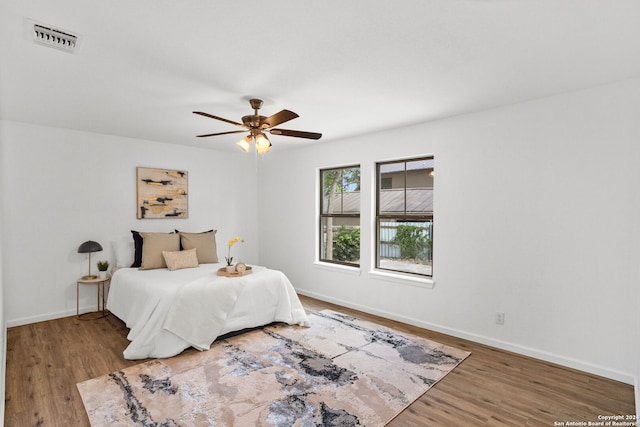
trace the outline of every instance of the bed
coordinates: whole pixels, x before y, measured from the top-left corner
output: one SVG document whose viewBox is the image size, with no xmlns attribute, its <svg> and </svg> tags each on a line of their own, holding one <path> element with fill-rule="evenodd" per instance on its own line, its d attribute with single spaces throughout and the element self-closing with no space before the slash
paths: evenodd
<svg viewBox="0 0 640 427">
<path fill-rule="evenodd" d="M 145 270 L 137 268 L 120 268 L 112 275 L 107 304 L 107 309 L 123 321 L 130 330 L 127 338 L 131 341 L 123 354 L 126 359 L 164 358 L 175 356 L 190 347 L 207 351 L 212 343 L 219 335 L 276 322 L 308 326 L 307 316 L 292 285 L 282 272 L 259 266 L 252 266 L 252 273 L 239 277 L 221 277 L 216 274 L 222 263 L 207 263 L 196 267 L 170 271 L 166 268 Z"/>
</svg>

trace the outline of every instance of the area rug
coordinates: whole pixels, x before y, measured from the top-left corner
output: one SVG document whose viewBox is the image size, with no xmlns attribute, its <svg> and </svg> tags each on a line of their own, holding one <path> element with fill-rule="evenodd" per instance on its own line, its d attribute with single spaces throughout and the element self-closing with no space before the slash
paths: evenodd
<svg viewBox="0 0 640 427">
<path fill-rule="evenodd" d="M 324 310 L 309 316 L 311 326 L 307 328 L 276 324 L 215 342 L 209 351 L 187 353 L 170 359 L 154 360 L 77 384 L 92 426 L 276 426 L 280 427 L 301 426 L 383 426 L 464 360 L 470 353 L 330 310 Z"/>
</svg>

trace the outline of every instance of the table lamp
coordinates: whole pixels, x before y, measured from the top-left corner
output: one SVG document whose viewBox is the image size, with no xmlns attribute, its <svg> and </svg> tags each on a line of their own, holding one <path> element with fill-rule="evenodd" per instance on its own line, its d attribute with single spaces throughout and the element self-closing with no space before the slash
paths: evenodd
<svg viewBox="0 0 640 427">
<path fill-rule="evenodd" d="M 78 249 L 78 253 L 89 253 L 89 274 L 81 278 L 84 280 L 92 280 L 97 278 L 97 276 L 91 274 L 91 253 L 98 252 L 103 250 L 102 246 L 98 243 L 94 241 L 89 240 L 81 244 Z"/>
</svg>

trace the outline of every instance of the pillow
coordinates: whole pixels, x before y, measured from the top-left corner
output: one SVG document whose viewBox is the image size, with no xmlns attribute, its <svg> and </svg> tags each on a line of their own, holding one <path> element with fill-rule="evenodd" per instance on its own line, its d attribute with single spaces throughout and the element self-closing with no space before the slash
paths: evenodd
<svg viewBox="0 0 640 427">
<path fill-rule="evenodd" d="M 115 252 L 115 267 L 130 267 L 132 262 L 134 259 L 134 242 L 111 242 Z"/>
<path fill-rule="evenodd" d="M 131 231 L 134 243 L 134 252 L 133 257 L 134 261 L 131 265 L 132 268 L 141 266 L 143 249 L 144 242 L 140 232 L 132 230 Z"/>
<path fill-rule="evenodd" d="M 132 268 L 141 266 L 142 257 L 143 241 L 142 237 L 138 231 L 131 230 L 132 235 L 134 243 L 134 260 L 131 266 Z"/>
<path fill-rule="evenodd" d="M 217 230 L 210 230 L 210 231 L 199 233 L 191 233 L 179 232 L 180 237 L 181 247 L 186 250 L 189 249 L 197 249 L 197 256 L 199 264 L 212 263 L 218 263 L 217 249 L 215 237 Z"/>
<path fill-rule="evenodd" d="M 198 267 L 199 263 L 197 257 L 197 249 L 192 249 L 185 250 L 179 251 L 162 251 L 162 254 L 167 266 L 168 270 L 172 271 L 181 269 Z"/>
<path fill-rule="evenodd" d="M 167 266 L 163 256 L 162 251 L 180 251 L 180 235 L 173 233 L 149 233 L 141 232 L 140 234 L 143 240 L 142 255 L 140 269 L 142 270 L 162 268 L 166 268 Z"/>
</svg>

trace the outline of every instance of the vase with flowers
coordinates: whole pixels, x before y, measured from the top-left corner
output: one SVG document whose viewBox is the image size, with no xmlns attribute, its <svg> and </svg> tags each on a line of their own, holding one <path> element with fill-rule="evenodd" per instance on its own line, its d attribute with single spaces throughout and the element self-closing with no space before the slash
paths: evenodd
<svg viewBox="0 0 640 427">
<path fill-rule="evenodd" d="M 233 258 L 231 255 L 231 249 L 234 244 L 238 242 L 243 242 L 243 241 L 240 237 L 236 237 L 228 241 L 228 254 L 225 258 L 227 264 L 226 269 L 227 272 L 231 273 L 235 271 L 235 266 L 231 263 L 233 262 Z"/>
</svg>

